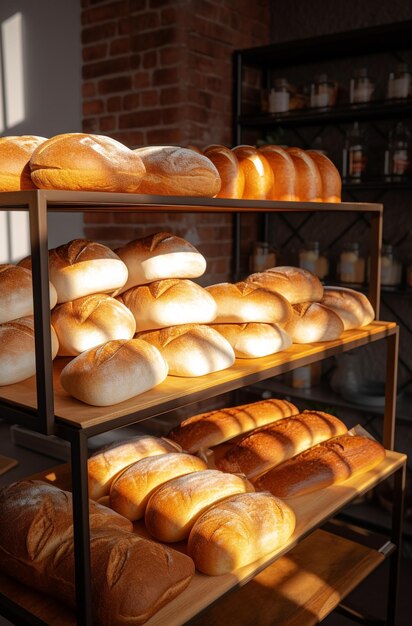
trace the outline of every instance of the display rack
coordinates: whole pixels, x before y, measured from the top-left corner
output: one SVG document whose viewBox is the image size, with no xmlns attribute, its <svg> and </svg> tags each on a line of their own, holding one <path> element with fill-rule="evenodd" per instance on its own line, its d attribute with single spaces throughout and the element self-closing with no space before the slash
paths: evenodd
<svg viewBox="0 0 412 626">
<path fill-rule="evenodd" d="M 123 194 L 34 190 L 26 192 L 2 193 L 0 197 L 0 210 L 29 210 L 33 281 L 36 363 L 37 377 L 0 389 L 0 404 L 3 419 L 49 435 L 54 434 L 71 443 L 71 481 L 73 497 L 76 591 L 76 619 L 56 603 L 20 586 L 3 576 L 0 581 L 0 613 L 20 624 L 66 624 L 63 615 L 69 614 L 67 623 L 92 626 L 91 608 L 88 492 L 87 479 L 87 439 L 93 435 L 138 422 L 192 403 L 234 390 L 321 359 L 383 339 L 386 344 L 386 388 L 383 435 L 383 444 L 388 452 L 385 460 L 375 469 L 336 486 L 321 491 L 315 496 L 298 498 L 294 504 L 298 522 L 295 533 L 285 546 L 257 562 L 227 576 L 209 577 L 197 574 L 188 589 L 153 617 L 147 624 L 163 626 L 183 624 L 231 589 L 244 584 L 297 544 L 356 497 L 364 493 L 389 476 L 395 476 L 395 494 L 391 540 L 391 549 L 387 552 L 390 563 L 387 624 L 395 624 L 397 588 L 401 537 L 405 455 L 393 452 L 394 438 L 398 343 L 398 328 L 395 323 L 376 321 L 364 328 L 346 332 L 336 341 L 301 346 L 295 345 L 281 353 L 259 359 L 239 360 L 229 369 L 202 377 L 188 379 L 169 377 L 156 388 L 122 403 L 109 407 L 90 407 L 68 396 L 59 384 L 59 372 L 64 361 L 53 364 L 50 358 L 50 316 L 48 282 L 48 249 L 47 214 L 52 211 L 141 212 L 227 212 L 237 215 L 247 212 L 305 212 L 309 211 L 369 213 L 371 222 L 371 276 L 369 296 L 379 319 L 379 256 L 382 234 L 382 206 L 377 204 L 348 203 L 328 204 L 160 197 Z M 55 607 L 54 618 L 48 612 L 47 606 Z M 240 253 L 235 244 L 234 259 Z"/>
</svg>

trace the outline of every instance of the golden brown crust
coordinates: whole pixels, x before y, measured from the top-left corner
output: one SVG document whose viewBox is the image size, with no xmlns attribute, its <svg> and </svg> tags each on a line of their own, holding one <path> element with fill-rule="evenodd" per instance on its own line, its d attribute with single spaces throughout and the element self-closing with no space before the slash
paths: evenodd
<svg viewBox="0 0 412 626">
<path fill-rule="evenodd" d="M 36 186 L 31 179 L 29 164 L 30 159 L 35 149 L 41 144 L 46 141 L 46 138 L 35 136 L 26 135 L 24 136 L 9 136 L 0 138 L 0 191 L 17 191 L 22 190 L 35 189 Z"/>
<path fill-rule="evenodd" d="M 281 327 L 276 324 L 258 323 L 251 322 L 242 324 L 228 323 L 211 324 L 210 327 L 218 331 L 230 344 L 234 350 L 236 358 L 257 358 L 269 355 L 286 349 L 291 345 L 292 341 L 290 337 Z"/>
<path fill-rule="evenodd" d="M 298 304 L 304 302 L 311 302 L 320 301 L 323 296 L 323 287 L 318 277 L 314 274 L 305 269 L 291 266 L 276 266 L 265 271 L 251 274 L 247 277 L 246 282 L 251 283 L 274 292 L 281 294 L 291 304 Z"/>
<path fill-rule="evenodd" d="M 244 172 L 239 165 L 238 160 L 234 152 L 225 146 L 219 145 L 211 145 L 204 149 L 204 155 L 212 161 L 219 173 L 221 180 L 221 188 L 217 196 L 220 198 L 230 198 L 239 199 L 243 197 L 245 185 L 245 179 Z"/>
<path fill-rule="evenodd" d="M 297 200 L 303 202 L 320 202 L 322 199 L 322 182 L 318 167 L 309 154 L 305 151 L 299 148 L 293 147 L 286 150 L 291 157 L 295 166 L 296 176 L 296 192 Z"/>
<path fill-rule="evenodd" d="M 294 201 L 298 199 L 296 193 L 296 172 L 294 163 L 292 158 L 287 151 L 279 146 L 271 145 L 267 145 L 259 148 L 259 151 L 267 160 L 272 170 L 274 177 L 274 182 L 271 190 L 268 196 L 268 200 L 279 201 Z"/>
<path fill-rule="evenodd" d="M 325 154 L 312 150 L 307 150 L 306 154 L 310 156 L 318 168 L 321 179 L 322 187 L 322 200 L 325 202 L 335 202 L 333 203 L 341 202 L 341 195 L 342 181 L 338 170 L 331 160 Z"/>
<path fill-rule="evenodd" d="M 331 341 L 339 338 L 345 328 L 342 319 L 330 308 L 318 302 L 310 302 L 293 305 L 293 314 L 287 321 L 284 326 L 286 332 L 291 336 L 293 343 L 303 344 L 324 341 Z"/>
<path fill-rule="evenodd" d="M 252 146 L 242 145 L 233 148 L 233 151 L 237 158 L 241 169 L 244 173 L 245 183 L 243 198 L 248 199 L 263 200 L 268 199 L 274 182 L 273 171 L 264 155 Z"/>
<path fill-rule="evenodd" d="M 369 301 L 365 295 L 357 291 L 348 288 L 340 287 L 325 287 L 323 297 L 321 303 L 334 311 L 342 319 L 345 330 L 362 327 L 370 323 L 375 317 L 374 311 Z"/>
<path fill-rule="evenodd" d="M 0 324 L 33 314 L 32 274 L 30 270 L 19 265 L 7 264 L 2 264 L 0 267 Z M 49 282 L 50 309 L 56 305 L 57 298 L 57 294 L 53 285 Z"/>
</svg>

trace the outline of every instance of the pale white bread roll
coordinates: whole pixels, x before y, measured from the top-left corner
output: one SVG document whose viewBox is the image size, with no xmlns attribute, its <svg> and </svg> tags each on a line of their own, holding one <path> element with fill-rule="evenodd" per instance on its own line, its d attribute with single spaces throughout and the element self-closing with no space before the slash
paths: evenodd
<svg viewBox="0 0 412 626">
<path fill-rule="evenodd" d="M 244 170 L 240 168 L 238 160 L 235 154 L 227 147 L 220 145 L 211 145 L 204 149 L 203 154 L 213 162 L 219 173 L 221 180 L 221 187 L 217 197 L 220 198 L 230 198 L 239 199 L 243 197 L 245 182 Z"/>
<path fill-rule="evenodd" d="M 243 198 L 248 199 L 264 200 L 268 198 L 272 189 L 274 180 L 272 168 L 270 166 L 264 155 L 252 146 L 245 145 L 241 145 L 233 148 L 233 152 L 237 158 L 241 169 L 244 174 L 245 182 Z"/>
<path fill-rule="evenodd" d="M 259 153 L 263 154 L 272 169 L 274 177 L 274 182 L 271 190 L 267 199 L 275 201 L 293 201 L 297 200 L 296 191 L 296 172 L 294 163 L 292 158 L 285 149 L 275 145 L 267 145 L 259 148 Z"/>
<path fill-rule="evenodd" d="M 196 278 L 202 276 L 206 269 L 206 261 L 202 254 L 191 244 L 183 238 L 177 236 L 167 232 L 160 232 L 134 240 L 114 251 L 125 264 L 128 270 L 128 280 L 118 293 L 122 293 L 132 287 L 149 283 L 158 280 L 172 278 Z"/>
<path fill-rule="evenodd" d="M 296 176 L 296 200 L 303 202 L 320 202 L 322 199 L 322 182 L 320 173 L 316 164 L 309 154 L 300 148 L 292 147 L 286 150 L 291 157 L 295 166 Z"/>
<path fill-rule="evenodd" d="M 213 297 L 205 288 L 188 279 L 164 279 L 145 285 L 133 287 L 116 298 L 121 302 L 131 311 L 135 318 L 137 332 L 187 324 L 206 324 L 215 320 L 217 310 L 217 306 Z"/>
<path fill-rule="evenodd" d="M 306 494 L 345 480 L 356 474 L 368 471 L 380 463 L 385 457 L 385 450 L 381 444 L 369 438 L 344 434 L 321 443 L 297 455 L 259 477 L 255 483 L 256 490 L 266 490 L 281 498 L 289 498 Z"/>
<path fill-rule="evenodd" d="M 289 334 L 292 339 L 293 343 L 303 344 L 324 341 L 331 341 L 339 338 L 344 329 L 344 324 L 340 317 L 331 309 L 318 302 L 310 302 L 293 305 L 294 314 L 288 320 L 284 326 L 285 331 Z"/>
<path fill-rule="evenodd" d="M 92 500 L 97 500 L 109 494 L 111 485 L 113 481 L 124 469 L 142 459 L 167 453 L 173 453 L 181 449 L 175 444 L 165 439 L 156 437 L 149 435 L 141 435 L 120 443 L 117 442 L 102 450 L 98 451 L 88 459 L 88 474 L 89 496 Z"/>
<path fill-rule="evenodd" d="M 322 200 L 325 202 L 341 202 L 341 197 L 342 181 L 338 170 L 331 160 L 324 154 L 315 150 L 306 150 L 306 154 L 310 156 L 318 168 L 321 179 L 322 187 Z"/>
<path fill-rule="evenodd" d="M 0 325 L 0 386 L 12 384 L 22 381 L 36 374 L 35 346 L 34 335 L 34 321 L 32 316 L 27 316 Z M 55 331 L 51 325 L 51 347 L 52 349 L 51 358 L 54 359 L 58 350 L 58 340 Z"/>
<path fill-rule="evenodd" d="M 321 303 L 336 312 L 342 320 L 345 330 L 357 328 L 367 325 L 374 319 L 375 315 L 373 308 L 369 301 L 365 295 L 355 290 L 343 287 L 324 287 L 324 294 Z"/>
<path fill-rule="evenodd" d="M 313 273 L 305 269 L 291 266 L 276 266 L 265 271 L 251 274 L 247 277 L 246 282 L 250 282 L 263 288 L 273 291 L 282 295 L 291 304 L 298 304 L 304 302 L 311 302 L 320 301 L 323 296 L 323 286 L 318 277 Z"/>
<path fill-rule="evenodd" d="M 180 445 L 189 452 L 196 452 L 204 448 L 215 446 L 226 441 L 256 428 L 299 413 L 296 406 L 286 400 L 270 399 L 248 404 L 211 411 L 193 416 L 183 421 L 169 432 L 168 437 Z"/>
<path fill-rule="evenodd" d="M 0 324 L 6 322 L 33 314 L 32 272 L 20 266 L 11 264 L 0 264 Z M 57 300 L 57 294 L 55 289 L 51 282 L 49 282 L 49 288 L 50 308 L 55 307 Z"/>
<path fill-rule="evenodd" d="M 166 378 L 168 370 L 166 361 L 155 347 L 138 339 L 129 340 L 112 340 L 82 353 L 69 362 L 63 369 L 61 373 L 61 383 L 63 387 L 69 394 L 87 404 L 98 406 L 106 406 L 118 403 L 140 394 L 156 386 Z"/>
<path fill-rule="evenodd" d="M 0 191 L 6 192 L 33 189 L 37 186 L 31 181 L 29 162 L 31 157 L 35 149 L 42 143 L 46 141 L 46 138 L 35 136 L 25 135 L 23 136 L 8 136 L 0 138 Z"/>
<path fill-rule="evenodd" d="M 121 143 L 107 136 L 81 133 L 68 133 L 54 136 L 41 144 L 32 154 L 30 161 L 31 178 L 37 188 L 50 189 L 137 193 L 145 172 L 145 168 L 139 155 Z"/>
<path fill-rule="evenodd" d="M 198 471 L 207 469 L 206 463 L 199 457 L 183 453 L 177 453 L 171 452 L 142 459 L 131 465 L 125 470 L 113 481 L 110 491 L 110 507 L 114 510 L 128 519 L 133 521 L 143 518 L 147 503 L 150 497 L 159 486 L 174 478 Z"/>
<path fill-rule="evenodd" d="M 205 375 L 231 367 L 235 360 L 235 354 L 229 342 L 217 331 L 206 325 L 184 324 L 155 331 L 139 333 L 138 337 L 156 347 L 161 353 L 167 362 L 170 375 L 176 376 L 193 377 Z"/>
<path fill-rule="evenodd" d="M 206 289 L 213 297 L 217 306 L 217 312 L 214 323 L 242 323 L 247 322 L 284 323 L 292 313 L 290 304 L 283 296 L 255 283 L 246 281 L 242 281 L 236 284 L 228 283 L 220 283 L 206 287 Z"/>
<path fill-rule="evenodd" d="M 205 156 L 190 149 L 173 146 L 152 146 L 135 149 L 134 153 L 140 157 L 146 169 L 139 188 L 139 193 L 155 195 L 213 197 L 220 191 L 221 183 L 219 174 L 213 163 Z"/>
<path fill-rule="evenodd" d="M 130 310 L 117 300 L 105 294 L 91 294 L 70 302 L 63 303 L 54 309 L 52 313 L 52 324 L 59 340 L 58 356 L 73 356 L 111 340 L 122 339 L 133 339 L 136 327 L 135 320 Z"/>
<path fill-rule="evenodd" d="M 251 322 L 242 324 L 214 324 L 210 326 L 219 332 L 231 345 L 235 353 L 236 358 L 257 358 L 273 354 L 286 349 L 292 344 L 291 338 L 281 327 L 276 324 L 257 323 Z"/>
<path fill-rule="evenodd" d="M 148 531 L 155 539 L 168 543 L 183 540 L 187 538 L 194 523 L 199 516 L 213 504 L 218 501 L 236 494 L 254 491 L 252 484 L 243 477 L 229 474 L 215 470 L 205 470 L 181 476 L 171 480 L 159 487 L 150 498 L 147 505 L 145 515 L 145 524 Z"/>
<path fill-rule="evenodd" d="M 256 561 L 284 545 L 292 534 L 295 528 L 296 521 L 294 512 L 287 504 L 268 493 L 246 493 L 233 496 L 212 506 L 196 521 L 191 531 L 188 542 L 188 553 L 193 559 L 198 570 L 207 575 L 219 575 L 226 574 Z"/>
<path fill-rule="evenodd" d="M 306 410 L 302 413 L 281 420 L 253 431 L 235 444 L 216 464 L 219 470 L 235 473 L 243 473 L 250 479 L 254 479 L 271 468 L 316 444 L 347 432 L 345 424 L 335 416 L 323 412 Z"/>
</svg>

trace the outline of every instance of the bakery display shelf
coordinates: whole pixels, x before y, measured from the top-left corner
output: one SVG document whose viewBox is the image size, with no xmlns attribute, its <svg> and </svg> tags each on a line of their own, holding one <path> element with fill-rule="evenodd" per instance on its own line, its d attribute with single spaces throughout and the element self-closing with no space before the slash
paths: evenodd
<svg viewBox="0 0 412 626">
<path fill-rule="evenodd" d="M 406 456 L 392 451 L 387 451 L 385 459 L 375 468 L 341 483 L 298 498 L 288 500 L 296 515 L 296 525 L 295 532 L 285 545 L 261 559 L 232 573 L 220 576 L 207 576 L 197 572 L 186 590 L 160 610 L 146 622 L 146 626 L 181 626 L 230 591 L 246 584 L 262 572 L 262 577 L 271 576 L 278 569 L 267 572 L 269 566 L 288 552 L 287 561 L 294 561 L 294 549 L 307 560 L 313 559 L 311 550 L 319 535 L 312 533 L 350 502 L 393 474 L 404 469 Z M 328 548 L 322 558 L 327 570 L 331 567 L 341 581 L 341 591 L 344 596 L 370 573 L 391 551 L 388 543 L 381 551 L 360 546 L 351 546 L 349 550 L 330 550 L 330 541 L 327 541 Z M 56 601 L 23 586 L 1 574 L 0 579 L 0 592 L 51 626 L 72 626 L 76 623 L 73 613 Z M 64 488 L 70 488 L 70 474 L 68 466 L 64 465 L 36 476 Z M 333 609 L 337 602 L 336 592 L 323 580 L 317 583 L 322 601 L 318 606 L 322 614 Z M 305 603 L 300 601 L 297 615 L 304 616 L 307 609 Z M 306 593 L 311 592 L 314 577 L 304 572 L 309 588 Z M 298 601 L 302 594 L 294 582 L 289 582 L 295 590 L 294 598 Z M 148 536 L 140 522 L 134 528 L 139 535 Z M 184 551 L 185 543 L 170 545 Z M 340 539 L 333 538 L 333 545 L 342 546 Z M 324 567 L 317 556 L 318 567 Z M 304 549 L 307 540 L 308 551 Z M 353 559 L 349 564 L 346 558 Z"/>
</svg>

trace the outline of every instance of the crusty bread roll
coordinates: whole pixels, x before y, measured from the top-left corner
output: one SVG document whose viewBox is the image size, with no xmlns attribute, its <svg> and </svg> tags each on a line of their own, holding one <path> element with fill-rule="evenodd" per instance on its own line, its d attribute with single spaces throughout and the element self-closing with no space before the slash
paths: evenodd
<svg viewBox="0 0 412 626">
<path fill-rule="evenodd" d="M 244 172 L 239 165 L 236 155 L 227 147 L 220 145 L 211 145 L 204 149 L 204 155 L 212 161 L 219 173 L 221 180 L 221 187 L 217 197 L 220 198 L 230 198 L 239 199 L 243 197 L 245 182 Z"/>
<path fill-rule="evenodd" d="M 271 190 L 267 199 L 275 201 L 293 201 L 297 200 L 296 191 L 296 172 L 294 163 L 292 158 L 285 149 L 275 145 L 266 145 L 259 148 L 259 152 L 264 155 L 272 170 L 274 177 L 274 182 Z"/>
<path fill-rule="evenodd" d="M 32 276 L 31 271 L 20 266 L 9 264 L 2 264 L 0 267 L 0 324 L 33 314 L 33 305 Z M 57 301 L 57 294 L 53 285 L 49 282 L 50 309 L 54 307 Z"/>
<path fill-rule="evenodd" d="M 257 323 L 251 322 L 243 324 L 212 324 L 211 327 L 218 331 L 231 345 L 235 353 L 236 358 L 257 358 L 273 354 L 286 349 L 292 344 L 291 338 L 281 327 L 276 324 Z"/>
<path fill-rule="evenodd" d="M 121 402 L 150 389 L 162 382 L 167 376 L 168 369 L 166 361 L 155 347 L 138 339 L 129 340 L 113 340 L 86 351 L 77 356 L 64 367 L 61 373 L 61 383 L 63 387 L 69 394 L 85 403 L 96 406 L 107 406 Z"/>
<path fill-rule="evenodd" d="M 206 463 L 199 457 L 183 453 L 174 453 L 170 452 L 139 460 L 132 464 L 113 481 L 110 491 L 110 507 L 128 519 L 133 521 L 143 518 L 147 503 L 153 492 L 161 485 L 174 478 L 198 471 L 207 469 Z"/>
<path fill-rule="evenodd" d="M 369 301 L 365 295 L 355 290 L 343 287 L 325 287 L 323 297 L 321 303 L 334 311 L 341 319 L 344 325 L 345 330 L 362 327 L 368 324 L 373 320 L 375 316 L 373 308 Z"/>
<path fill-rule="evenodd" d="M 120 339 L 133 339 L 136 327 L 135 320 L 130 310 L 117 300 L 105 294 L 91 294 L 75 300 L 61 304 L 52 313 L 52 324 L 59 340 L 58 356 L 73 356 L 111 340 Z"/>
<path fill-rule="evenodd" d="M 222 575 L 254 562 L 284 545 L 294 531 L 296 522 L 294 512 L 287 504 L 267 493 L 247 493 L 233 496 L 211 507 L 196 521 L 190 533 L 188 544 L 188 553 L 193 559 L 198 570 L 207 575 Z"/>
<path fill-rule="evenodd" d="M 0 325 L 0 386 L 12 384 L 19 382 L 35 375 L 36 369 L 34 331 L 34 323 L 33 316 L 27 316 Z M 58 339 L 52 326 L 51 328 L 51 345 L 52 349 L 51 358 L 54 359 L 58 350 Z"/>
<path fill-rule="evenodd" d="M 131 310 L 135 318 L 137 332 L 184 324 L 206 324 L 215 320 L 217 308 L 214 298 L 202 287 L 189 279 L 166 279 L 156 281 L 147 285 L 143 285 L 132 288 L 116 298 Z"/>
<path fill-rule="evenodd" d="M 346 426 L 337 418 L 330 414 L 318 411 L 307 411 L 278 421 L 274 423 L 256 430 L 243 438 L 227 451 L 223 457 L 216 463 L 219 470 L 245 474 L 249 479 L 253 479 L 277 465 L 308 448 L 318 443 L 347 432 Z"/>
<path fill-rule="evenodd" d="M 385 458 L 385 450 L 381 444 L 369 438 L 358 436 L 352 436 L 348 434 L 339 436 L 319 444 L 299 454 L 264 474 L 254 483 L 257 490 L 267 490 L 281 498 L 289 498 L 306 494 L 345 480 L 356 474 L 368 471 L 380 463 Z"/>
<path fill-rule="evenodd" d="M 235 358 L 234 352 L 228 341 L 214 329 L 205 325 L 187 324 L 165 328 L 155 331 L 139 333 L 138 337 L 156 347 L 167 361 L 170 375 L 191 377 L 204 375 L 225 369 L 233 365 Z"/>
<path fill-rule="evenodd" d="M 299 413 L 297 407 L 285 400 L 270 399 L 253 403 L 211 411 L 193 416 L 183 421 L 176 427 L 169 432 L 168 437 L 180 445 L 189 452 L 196 452 L 203 448 L 214 446 L 253 429 Z"/>
<path fill-rule="evenodd" d="M 233 151 L 238 160 L 240 167 L 244 174 L 245 182 L 243 198 L 247 199 L 264 200 L 269 197 L 274 181 L 273 171 L 264 155 L 255 148 L 251 146 L 241 145 L 233 148 Z"/>
<path fill-rule="evenodd" d="M 344 329 L 344 325 L 339 315 L 329 308 L 318 302 L 312 302 L 293 305 L 294 314 L 288 319 L 284 326 L 285 331 L 289 334 L 292 339 L 293 343 L 303 344 L 324 341 L 331 341 L 339 338 Z"/>
<path fill-rule="evenodd" d="M 120 443 L 118 442 L 97 452 L 88 459 L 88 474 L 89 496 L 92 500 L 97 500 L 108 494 L 112 483 L 119 473 L 130 465 L 144 458 L 176 451 L 180 449 L 174 443 L 162 438 L 155 437 L 150 435 L 141 435 Z"/>
<path fill-rule="evenodd" d="M 121 143 L 107 136 L 81 133 L 68 133 L 54 136 L 41 144 L 33 153 L 30 160 L 31 179 L 38 188 L 49 189 L 115 192 L 124 192 L 137 193 L 145 172 L 145 168 L 139 155 L 134 152 Z"/>
<path fill-rule="evenodd" d="M 255 284 L 263 288 L 273 291 L 282 295 L 291 304 L 298 304 L 304 302 L 311 302 L 320 301 L 323 296 L 323 287 L 318 277 L 313 273 L 305 269 L 289 266 L 276 266 L 265 271 L 251 274 L 247 277 L 246 282 Z"/>
<path fill-rule="evenodd" d="M 342 181 L 338 170 L 331 160 L 324 154 L 315 150 L 306 150 L 306 154 L 309 155 L 317 167 L 321 178 L 322 188 L 322 192 L 321 197 L 324 202 L 335 202 L 333 203 L 341 202 L 341 197 Z"/>
<path fill-rule="evenodd" d="M 167 232 L 160 232 L 134 240 L 114 251 L 128 268 L 128 280 L 118 293 L 122 293 L 132 287 L 163 279 L 174 278 L 195 278 L 203 275 L 206 269 L 206 261 L 202 254 L 191 244 L 182 238 Z"/>
<path fill-rule="evenodd" d="M 213 296 L 217 306 L 217 311 L 214 323 L 242 323 L 247 322 L 284 323 L 292 313 L 290 304 L 283 296 L 255 283 L 246 281 L 242 281 L 236 284 L 228 283 L 220 283 L 206 287 L 207 291 Z"/>
<path fill-rule="evenodd" d="M 296 176 L 296 200 L 303 202 L 320 202 L 322 199 L 322 182 L 319 170 L 315 162 L 307 152 L 299 148 L 293 147 L 286 150 L 291 157 L 295 166 Z"/>
<path fill-rule="evenodd" d="M 134 153 L 140 157 L 146 169 L 139 188 L 139 193 L 155 195 L 214 197 L 220 190 L 221 182 L 219 174 L 213 163 L 205 156 L 189 149 L 172 146 L 152 146 L 135 149 Z"/>
<path fill-rule="evenodd" d="M 9 136 L 0 138 L 0 191 L 6 192 L 33 189 L 37 187 L 33 182 L 30 175 L 29 161 L 34 150 L 42 143 L 46 141 L 46 138 L 35 136 L 26 135 L 24 136 Z"/>
<path fill-rule="evenodd" d="M 155 539 L 166 543 L 180 541 L 187 538 L 195 521 L 211 504 L 235 494 L 254 491 L 252 484 L 243 477 L 228 474 L 215 470 L 204 470 L 181 476 L 171 480 L 159 487 L 150 498 L 147 505 L 145 515 L 145 524 L 148 531 Z"/>
</svg>

